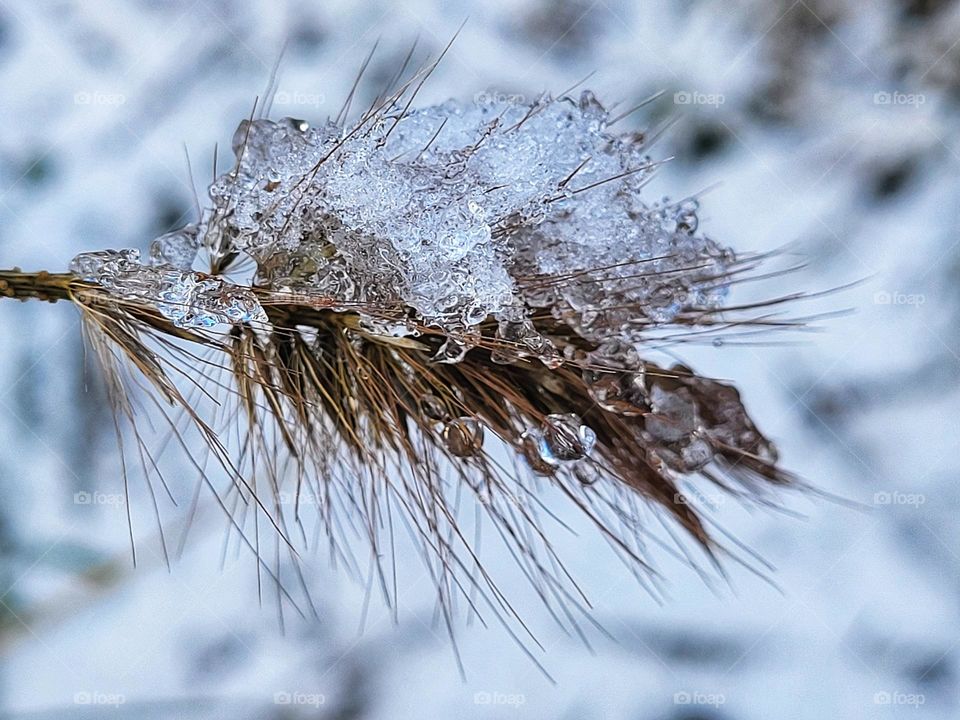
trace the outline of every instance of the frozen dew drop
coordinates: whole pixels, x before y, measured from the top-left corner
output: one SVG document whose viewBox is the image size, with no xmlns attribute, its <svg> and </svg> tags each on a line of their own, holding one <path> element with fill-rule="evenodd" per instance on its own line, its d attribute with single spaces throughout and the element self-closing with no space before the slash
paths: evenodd
<svg viewBox="0 0 960 720">
<path fill-rule="evenodd" d="M 488 312 L 486 308 L 481 305 L 472 304 L 466 308 L 463 314 L 463 320 L 466 325 L 471 326 L 482 323 L 488 316 Z"/>
<path fill-rule="evenodd" d="M 552 414 L 547 416 L 542 426 L 542 437 L 552 457 L 562 461 L 580 460 L 591 452 L 596 442 L 596 434 L 591 428 L 583 423 L 577 414 Z"/>
<path fill-rule="evenodd" d="M 279 121 L 280 125 L 290 130 L 300 133 L 305 133 L 310 130 L 310 126 L 308 122 L 302 119 L 290 117 L 286 117 Z"/>
<path fill-rule="evenodd" d="M 362 314 L 360 314 L 360 326 L 372 334 L 387 337 L 401 338 L 415 336 L 419 335 L 419 331 L 414 324 L 406 320 L 398 320 L 378 318 Z"/>
<path fill-rule="evenodd" d="M 529 352 L 538 353 L 542 348 L 544 339 L 536 329 L 530 320 L 524 319 L 519 321 L 505 320 L 500 320 L 496 333 L 496 338 L 505 345 L 515 349 L 515 352 Z"/>
<path fill-rule="evenodd" d="M 584 376 L 590 396 L 600 407 L 609 412 L 628 417 L 634 417 L 644 414 L 647 408 L 646 397 L 642 384 L 642 374 L 615 373 L 586 370 Z"/>
<path fill-rule="evenodd" d="M 472 417 L 464 416 L 452 420 L 446 423 L 443 430 L 443 439 L 449 452 L 456 457 L 469 457 L 477 454 L 483 446 L 484 431 L 480 422 Z"/>
<path fill-rule="evenodd" d="M 554 370 L 560 368 L 564 363 L 564 359 L 554 345 L 550 340 L 546 340 L 538 356 L 541 362 L 548 368 Z"/>
<path fill-rule="evenodd" d="M 596 464 L 585 459 L 574 464 L 572 470 L 574 477 L 583 485 L 587 486 L 595 484 L 600 478 L 600 471 Z"/>
<path fill-rule="evenodd" d="M 699 203 L 693 199 L 680 205 L 676 219 L 676 229 L 680 232 L 691 234 L 695 233 L 699 225 L 699 219 L 697 213 L 699 207 Z"/>
<path fill-rule="evenodd" d="M 200 247 L 199 230 L 196 225 L 188 225 L 183 228 L 167 233 L 153 240 L 150 246 L 150 264 L 155 266 L 164 265 L 170 266 L 180 270 L 187 271 L 191 269 Z"/>
<path fill-rule="evenodd" d="M 422 414 L 428 419 L 441 421 L 446 419 L 449 415 L 446 406 L 440 398 L 433 394 L 428 393 L 422 396 L 419 403 Z"/>
<path fill-rule="evenodd" d="M 552 454 L 539 430 L 529 429 L 522 434 L 520 440 L 522 453 L 532 471 L 539 475 L 548 476 L 554 475 L 556 470 L 560 463 Z"/>
</svg>

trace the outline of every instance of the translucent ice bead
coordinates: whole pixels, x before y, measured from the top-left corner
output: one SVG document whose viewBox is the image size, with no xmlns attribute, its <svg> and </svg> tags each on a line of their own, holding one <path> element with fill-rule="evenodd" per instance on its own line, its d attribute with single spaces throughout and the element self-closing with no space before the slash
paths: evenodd
<svg viewBox="0 0 960 720">
<path fill-rule="evenodd" d="M 190 271 L 200 247 L 199 235 L 199 228 L 195 225 L 188 225 L 183 228 L 167 233 L 153 240 L 150 246 L 150 260 L 152 265 L 167 265 L 185 271 Z"/>
<path fill-rule="evenodd" d="M 596 443 L 596 433 L 588 426 L 583 423 L 578 415 L 572 413 L 568 414 L 551 414 L 546 417 L 542 429 L 542 436 L 547 450 L 554 459 L 561 461 L 568 461 L 581 459 L 591 452 Z"/>
<path fill-rule="evenodd" d="M 443 438 L 447 448 L 451 454 L 457 457 L 469 457 L 478 453 L 482 449 L 484 435 L 483 426 L 475 418 L 467 417 L 460 417 L 447 422 L 443 430 Z"/>
</svg>

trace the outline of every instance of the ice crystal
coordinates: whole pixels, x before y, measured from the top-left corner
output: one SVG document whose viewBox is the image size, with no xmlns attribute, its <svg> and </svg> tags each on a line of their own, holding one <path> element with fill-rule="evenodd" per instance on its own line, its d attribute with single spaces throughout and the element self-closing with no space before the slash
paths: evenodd
<svg viewBox="0 0 960 720">
<path fill-rule="evenodd" d="M 181 270 L 169 264 L 141 265 L 139 250 L 106 250 L 83 253 L 74 258 L 69 269 L 83 280 L 97 283 L 114 296 L 119 298 L 142 301 L 154 305 L 160 313 L 181 327 L 212 327 L 219 323 L 236 323 L 266 320 L 266 315 L 253 293 L 248 289 L 199 273 Z"/>
</svg>

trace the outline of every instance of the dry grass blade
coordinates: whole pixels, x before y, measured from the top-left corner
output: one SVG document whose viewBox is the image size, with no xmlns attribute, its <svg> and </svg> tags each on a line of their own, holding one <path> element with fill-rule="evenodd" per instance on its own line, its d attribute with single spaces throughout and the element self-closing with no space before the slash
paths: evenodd
<svg viewBox="0 0 960 720">
<path fill-rule="evenodd" d="M 304 234 L 315 253 L 296 265 L 284 250 L 264 260 L 239 245 L 230 210 L 217 207 L 203 225 L 209 275 L 163 264 L 148 267 L 110 257 L 159 283 L 186 277 L 220 304 L 215 328 L 191 324 L 193 308 L 167 290 L 156 300 L 75 275 L 0 271 L 0 293 L 16 299 L 66 300 L 75 304 L 104 371 L 118 422 L 132 427 L 134 453 L 160 523 L 157 483 L 174 499 L 161 471 L 160 453 L 150 449 L 136 426 L 146 416 L 159 418 L 199 479 L 188 510 L 192 519 L 204 487 L 227 516 L 226 548 L 234 539 L 256 557 L 261 598 L 266 578 L 276 589 L 279 607 L 314 613 L 301 567 L 302 550 L 315 543 L 310 524 L 328 540 L 335 561 L 395 603 L 397 582 L 394 536 L 402 527 L 410 533 L 436 586 L 439 614 L 452 636 L 454 609 L 462 604 L 476 617 L 501 624 L 525 648 L 536 640 L 482 561 L 478 537 L 469 537 L 462 509 L 472 503 L 501 542 L 559 623 L 581 636 L 590 601 L 565 567 L 552 538 L 566 526 L 537 493 L 549 485 L 582 512 L 653 594 L 659 590 L 649 551 L 654 545 L 701 570 L 688 540 L 673 530 L 678 525 L 716 568 L 725 553 L 763 572 L 732 538 L 722 544 L 683 488 L 695 476 L 747 501 L 772 503 L 771 491 L 797 482 L 778 466 L 775 448 L 754 425 L 735 387 L 680 366 L 662 367 L 639 354 L 654 347 L 721 337 L 744 338 L 800 324 L 771 310 L 799 298 L 793 295 L 723 309 L 714 291 L 753 279 L 761 258 L 738 259 L 696 234 L 696 217 L 687 205 L 655 210 L 679 213 L 660 250 L 544 273 L 534 252 L 517 252 L 509 269 L 523 300 L 523 321 L 507 321 L 490 313 L 458 325 L 430 320 L 403 299 L 343 297 L 295 278 L 314 276 L 337 250 L 322 234 L 342 231 L 340 221 L 301 230 L 317 177 L 358 138 L 374 137 L 380 149 L 404 121 L 417 92 L 437 65 L 432 62 L 396 90 L 384 90 L 371 108 L 320 152 L 282 195 L 278 179 L 265 184 L 274 232 Z M 601 192 L 612 202 L 643 187 L 656 163 L 635 164 L 602 178 L 592 174 L 596 153 L 565 168 L 541 202 L 539 220 L 517 210 L 489 222 L 489 242 L 510 242 L 528 232 L 547 234 L 546 212 L 556 212 L 556 224 L 570 218 L 569 204 Z M 502 123 L 503 109 L 455 159 L 460 172 L 486 145 L 525 132 L 562 101 L 543 97 L 515 122 Z M 237 182 L 243 162 L 264 141 L 255 108 L 236 135 L 237 166 L 222 178 Z M 413 174 L 444 132 L 445 119 L 410 151 Z M 222 279 L 245 262 L 256 266 L 253 280 L 240 287 Z M 597 304 L 604 321 L 597 323 L 563 293 Z M 592 118 L 603 109 L 587 92 L 573 107 Z M 369 559 L 355 554 L 357 536 L 369 542 Z M 283 283 L 269 281 L 275 267 L 286 267 Z M 229 317 L 238 304 L 258 311 Z M 508 187 L 495 183 L 484 191 L 492 196 Z M 306 603 L 293 599 L 292 585 L 302 590 Z M 621 147 L 632 158 L 637 148 Z"/>
<path fill-rule="evenodd" d="M 463 488 L 474 496 L 546 603 L 564 608 L 557 617 L 570 621 L 568 605 L 587 610 L 586 599 L 565 571 L 540 520 L 550 514 L 537 503 L 529 467 L 503 467 L 489 452 L 466 453 L 445 436 L 445 420 L 471 417 L 556 486 L 579 507 L 619 553 L 642 574 L 651 572 L 646 550 L 654 534 L 631 498 L 639 497 L 665 510 L 712 558 L 726 550 L 714 540 L 681 488 L 681 479 L 698 472 L 722 489 L 750 500 L 766 501 L 766 487 L 789 485 L 794 480 L 777 466 L 775 452 L 750 419 L 735 388 L 682 367 L 663 368 L 642 360 L 633 367 L 602 366 L 585 360 L 589 347 L 563 322 L 553 321 L 546 336 L 557 346 L 568 348 L 569 362 L 552 368 L 493 337 L 487 325 L 460 363 L 446 364 L 431 360 L 448 337 L 427 326 L 416 340 L 377 335 L 363 329 L 355 313 L 326 309 L 321 301 L 261 291 L 269 322 L 262 326 L 235 326 L 225 334 L 179 329 L 146 305 L 122 301 L 74 277 L 0 273 L 0 282 L 17 296 L 72 300 L 82 311 L 89 337 L 106 372 L 111 397 L 121 419 L 136 426 L 126 367 L 133 371 L 164 404 L 186 416 L 231 481 L 225 490 L 203 479 L 231 518 L 230 527 L 255 554 L 263 571 L 282 588 L 281 569 L 264 555 L 260 525 L 270 526 L 288 552 L 289 566 L 297 565 L 295 545 L 307 539 L 301 525 L 305 506 L 316 507 L 339 557 L 359 574 L 361 565 L 351 554 L 349 535 L 365 535 L 375 557 L 384 558 L 385 516 L 399 509 L 432 570 L 442 608 L 451 608 L 455 594 L 481 615 L 491 613 L 508 626 L 521 621 L 460 530 L 458 496 Z M 572 411 L 596 432 L 596 451 L 575 471 L 536 462 L 529 452 L 527 430 Z M 212 354 L 208 368 L 222 368 L 229 381 L 218 380 L 220 415 L 228 420 L 226 434 L 215 432 L 178 387 L 184 383 L 201 387 L 209 374 L 189 351 L 192 346 Z M 710 447 L 707 462 L 690 464 L 675 443 L 691 431 L 687 414 L 649 402 L 661 389 L 680 396 L 696 411 L 698 437 Z M 392 599 L 392 570 L 378 567 L 375 574 L 386 597 Z M 138 440 L 145 478 L 161 475 Z M 513 364 L 493 362 L 494 354 L 516 353 Z M 230 432 L 242 436 L 232 452 L 226 447 Z M 677 557 L 690 557 L 678 539 Z M 367 312 L 393 316 L 395 312 L 367 308 Z M 300 609 L 284 587 L 281 596 Z"/>
</svg>

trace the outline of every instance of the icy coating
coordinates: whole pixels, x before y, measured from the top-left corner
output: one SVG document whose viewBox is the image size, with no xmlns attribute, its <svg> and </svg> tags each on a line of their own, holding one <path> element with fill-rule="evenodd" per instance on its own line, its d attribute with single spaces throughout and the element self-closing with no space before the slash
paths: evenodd
<svg viewBox="0 0 960 720">
<path fill-rule="evenodd" d="M 465 104 L 454 101 L 406 113 L 402 118 L 374 117 L 350 129 L 329 122 L 314 129 L 298 119 L 243 121 L 233 138 L 237 166 L 217 179 L 209 189 L 215 211 L 206 231 L 227 235 L 234 246 L 257 259 L 260 282 L 276 287 L 320 289 L 343 301 L 405 304 L 424 321 L 449 329 L 473 327 L 492 314 L 512 323 L 523 321 L 526 306 L 547 307 L 587 328 L 603 313 L 608 321 L 627 322 L 639 307 L 652 323 L 668 322 L 682 306 L 719 303 L 723 292 L 710 278 L 720 274 L 731 257 L 727 250 L 697 234 L 696 202 L 644 204 L 640 193 L 654 166 L 637 135 L 618 137 L 606 132 L 608 114 L 588 91 L 578 100 L 545 98 L 529 106 L 493 101 Z M 529 280 L 541 275 L 561 275 L 593 270 L 556 288 Z M 625 317 L 611 308 L 635 306 Z"/>
<path fill-rule="evenodd" d="M 608 114 L 590 92 L 577 99 L 545 97 L 530 105 L 489 100 L 467 104 L 454 101 L 418 110 L 371 113 L 350 126 L 327 122 L 315 128 L 298 119 L 243 121 L 232 140 L 237 165 L 217 178 L 208 189 L 213 204 L 199 223 L 155 240 L 144 276 L 156 276 L 162 267 L 185 275 L 172 283 L 191 325 L 258 318 L 258 307 L 238 316 L 204 304 L 211 293 L 177 286 L 193 277 L 190 269 L 199 249 L 244 253 L 256 261 L 255 283 L 265 289 L 319 293 L 348 308 L 407 308 L 416 322 L 463 334 L 492 316 L 498 321 L 496 336 L 510 342 L 511 352 L 549 358 L 551 346 L 531 325 L 530 314 L 545 310 L 591 341 L 616 336 L 637 340 L 644 329 L 671 321 L 682 308 L 719 306 L 726 292 L 722 278 L 733 254 L 697 232 L 697 201 L 645 203 L 640 192 L 655 168 L 640 133 L 613 135 L 607 130 Z M 458 362 L 467 348 L 462 340 L 453 337 L 437 359 L 444 362 Z M 494 360 L 511 361 L 495 352 Z"/>
<path fill-rule="evenodd" d="M 70 270 L 81 279 L 99 284 L 117 297 L 153 303 L 158 311 L 179 327 L 212 327 L 220 323 L 230 324 L 266 320 L 266 315 L 253 293 L 248 289 L 207 276 L 160 261 L 152 265 L 141 265 L 139 250 L 105 250 L 79 254 L 71 263 Z"/>
</svg>

